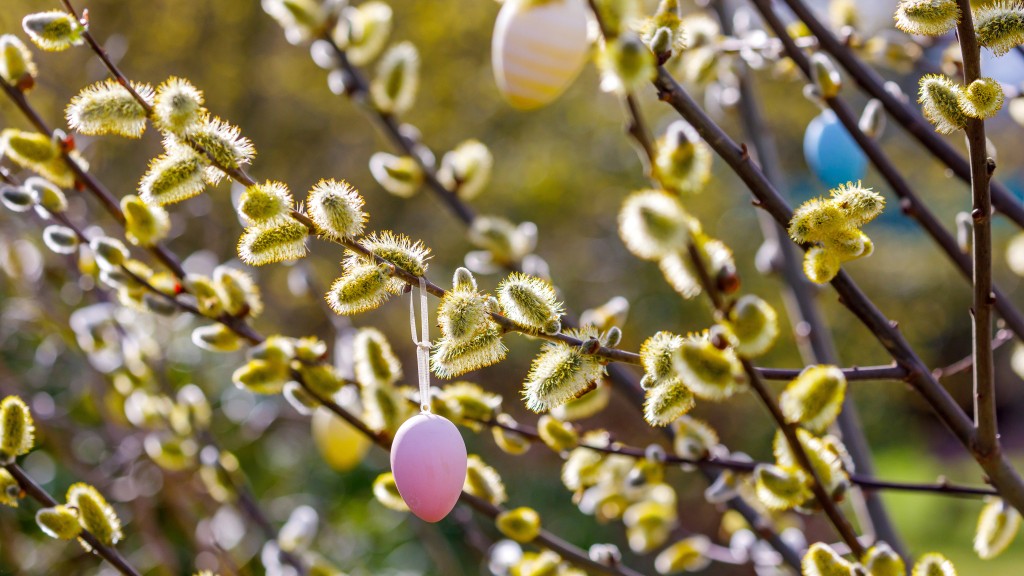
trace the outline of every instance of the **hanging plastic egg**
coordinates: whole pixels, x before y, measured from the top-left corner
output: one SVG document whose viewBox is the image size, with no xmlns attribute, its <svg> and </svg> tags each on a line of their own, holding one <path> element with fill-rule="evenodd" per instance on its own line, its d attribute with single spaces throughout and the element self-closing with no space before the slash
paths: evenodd
<svg viewBox="0 0 1024 576">
<path fill-rule="evenodd" d="M 867 162 L 866 156 L 857 143 L 831 110 L 825 110 L 810 122 L 805 132 L 804 145 L 804 153 L 807 163 L 822 183 L 831 188 L 850 182 L 855 182 L 864 178 Z"/>
<path fill-rule="evenodd" d="M 512 106 L 522 109 L 532 109 L 546 105 L 562 94 L 579 74 L 585 64 L 588 50 L 587 31 L 587 10 L 583 0 L 553 0 L 543 3 L 532 0 L 506 0 L 496 20 L 492 42 L 492 66 L 499 90 Z"/>
<path fill-rule="evenodd" d="M 396 433 L 391 451 L 391 468 L 398 490 L 411 512 L 424 521 L 436 522 L 442 519 L 452 510 L 459 498 L 466 478 L 467 464 L 467 450 L 461 435 L 455 425 L 444 417 L 421 412 L 405 421 Z"/>
<path fill-rule="evenodd" d="M 358 465 L 371 445 L 370 440 L 361 432 L 330 411 L 325 408 L 318 408 L 314 413 L 312 419 L 312 435 L 316 446 L 321 456 L 328 465 L 336 471 L 343 472 L 350 470 Z"/>
</svg>

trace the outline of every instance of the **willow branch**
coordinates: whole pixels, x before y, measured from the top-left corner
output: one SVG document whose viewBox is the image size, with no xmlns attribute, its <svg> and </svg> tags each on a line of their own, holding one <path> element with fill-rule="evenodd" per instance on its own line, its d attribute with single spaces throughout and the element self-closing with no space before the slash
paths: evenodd
<svg viewBox="0 0 1024 576">
<path fill-rule="evenodd" d="M 986 457 L 998 453 L 999 448 L 992 346 L 992 303 L 1001 299 L 993 293 L 991 229 L 992 199 L 989 182 L 996 161 L 988 157 L 984 120 L 969 117 L 966 128 L 971 170 L 973 237 L 972 247 L 974 288 L 972 313 L 973 321 L 974 422 L 977 431 L 975 448 L 979 454 Z M 980 47 L 976 38 L 970 0 L 957 0 L 961 13 L 957 28 L 963 63 L 965 86 L 981 78 Z"/>
<path fill-rule="evenodd" d="M 125 225 L 125 217 L 115 196 L 96 178 L 84 170 L 70 154 L 70 148 L 66 145 L 61 145 L 61 155 L 66 165 L 75 175 L 77 181 L 92 193 L 103 206 L 106 211 L 121 225 Z M 33 125 L 38 132 L 49 137 L 54 136 L 54 131 L 28 101 L 23 93 L 0 78 L 0 88 Z M 158 243 L 149 248 L 150 252 L 179 279 L 184 278 L 185 272 L 176 256 L 162 244 Z"/>
<path fill-rule="evenodd" d="M 885 82 L 880 75 L 860 60 L 845 43 L 838 39 L 826 25 L 816 17 L 803 0 L 782 0 L 817 38 L 821 48 L 833 56 L 836 60 L 872 98 L 880 100 L 891 117 L 924 146 L 930 153 L 947 166 L 963 181 L 971 182 L 971 165 L 945 140 L 936 133 L 933 127 L 913 107 L 887 91 L 884 86 Z M 994 180 L 991 184 L 992 202 L 996 209 L 1021 227 L 1024 227 L 1024 204 L 1017 200 L 1012 192 Z"/>
<path fill-rule="evenodd" d="M 122 574 L 126 576 L 140 576 L 139 572 L 115 549 L 102 543 L 90 532 L 83 529 L 80 536 L 94 551 Z M 47 491 L 38 484 L 16 463 L 3 466 L 14 478 L 25 493 L 41 504 L 47 507 L 53 507 L 59 504 Z"/>
<path fill-rule="evenodd" d="M 943 422 L 972 454 L 988 475 L 991 482 L 1017 510 L 1024 510 L 1024 480 L 1003 455 L 984 458 L 973 450 L 975 433 L 973 423 L 950 395 L 936 380 L 897 328 L 860 289 L 843 270 L 830 282 L 841 298 L 841 302 L 866 326 L 897 363 L 908 371 L 907 380 L 929 404 Z M 757 205 L 768 213 L 782 226 L 788 226 L 793 211 L 779 192 L 751 160 L 745 149 L 736 144 L 700 107 L 663 67 L 659 67 L 654 83 L 659 92 L 660 99 L 670 105 L 698 131 L 702 137 L 744 183 L 755 197 Z"/>
<path fill-rule="evenodd" d="M 933 240 L 966 280 L 972 282 L 972 259 L 962 252 L 954 236 L 947 231 L 940 221 L 902 175 L 895 164 L 874 139 L 866 135 L 859 127 L 857 115 L 843 99 L 837 96 L 823 99 L 827 106 L 835 112 L 836 116 L 901 200 L 900 206 L 904 214 L 914 219 Z M 771 7 L 771 0 L 752 0 L 769 26 L 781 40 L 786 53 L 795 63 L 809 81 L 813 81 L 810 61 L 787 33 L 785 26 Z M 1009 328 L 1024 341 L 1024 316 L 1005 292 L 992 284 L 989 276 L 987 293 L 992 292 L 997 309 Z M 991 206 L 989 202 L 986 212 L 986 227 L 990 221 Z M 987 253 L 991 261 L 991 243 L 989 234 Z M 993 303 L 986 299 L 989 315 Z M 981 155 L 984 163 L 984 140 L 982 140 Z M 975 234 L 983 233 L 975 226 Z"/>
</svg>

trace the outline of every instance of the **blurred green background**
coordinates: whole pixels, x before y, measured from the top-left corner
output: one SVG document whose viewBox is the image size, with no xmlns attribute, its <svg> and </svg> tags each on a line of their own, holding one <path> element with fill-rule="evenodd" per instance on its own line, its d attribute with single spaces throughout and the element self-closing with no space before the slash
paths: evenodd
<svg viewBox="0 0 1024 576">
<path fill-rule="evenodd" d="M 629 256 L 618 237 L 615 218 L 623 196 L 645 185 L 640 162 L 625 133 L 618 99 L 601 91 L 592 65 L 560 100 L 538 112 L 517 112 L 504 103 L 495 87 L 489 61 L 491 29 L 500 4 L 478 0 L 439 2 L 394 1 L 395 39 L 410 39 L 420 48 L 422 77 L 417 105 L 402 119 L 418 127 L 438 157 L 464 139 L 477 138 L 496 156 L 492 183 L 472 205 L 480 212 L 539 225 L 538 255 L 545 259 L 567 305 L 578 312 L 621 294 L 632 302 L 622 348 L 636 350 L 645 338 L 661 328 L 680 333 L 705 328 L 712 320 L 702 301 L 684 302 L 665 284 L 656 266 Z M 94 31 L 131 79 L 156 85 L 171 75 L 186 77 L 205 92 L 209 110 L 241 127 L 257 148 L 253 177 L 286 181 L 298 198 L 320 178 L 346 178 L 366 196 L 371 229 L 392 229 L 422 240 L 435 252 L 429 275 L 443 285 L 470 249 L 463 226 L 426 191 L 407 201 L 386 194 L 369 175 L 367 159 L 389 145 L 350 101 L 332 94 L 305 46 L 292 46 L 254 0 L 95 0 L 88 5 Z M 199 491 L 189 473 L 163 473 L 139 454 L 139 438 L 100 416 L 105 379 L 88 368 L 66 323 L 74 308 L 99 301 L 94 289 L 77 280 L 67 261 L 41 249 L 38 222 L 6 213 L 0 216 L 0 245 L 7 274 L 0 276 L 0 392 L 30 396 L 44 431 L 39 448 L 24 464 L 56 494 L 77 478 L 91 479 L 115 501 L 130 537 L 121 547 L 136 564 L 154 573 L 181 573 L 216 562 L 216 550 L 191 551 L 192 542 L 231 525 L 233 516 L 185 495 Z M 483 569 L 459 522 L 445 521 L 436 528 L 385 509 L 372 498 L 369 484 L 388 467 L 386 454 L 375 449 L 357 470 L 341 476 L 324 465 L 309 440 L 308 422 L 279 398 L 257 398 L 233 388 L 229 375 L 244 356 L 201 353 L 188 340 L 194 322 L 184 317 L 155 325 L 154 338 L 167 353 L 162 375 L 173 387 L 197 382 L 215 403 L 214 432 L 223 446 L 236 452 L 271 520 L 282 524 L 296 504 L 311 504 L 326 522 L 315 547 L 351 574 L 420 574 L 477 573 Z M 925 236 L 905 219 L 881 178 L 870 169 L 864 181 L 890 199 L 887 215 L 865 229 L 875 242 L 875 256 L 845 266 L 932 367 L 948 364 L 970 353 L 969 288 Z M 949 480 L 980 484 L 979 471 L 921 401 L 899 382 L 867 382 L 850 385 L 883 478 L 912 481 Z M 582 546 L 612 540 L 626 550 L 620 524 L 599 525 L 576 510 L 558 479 L 559 459 L 539 445 L 518 459 L 499 452 L 488 437 L 466 435 L 471 451 L 483 454 L 504 476 L 512 504 L 540 509 L 546 527 Z M 980 502 L 920 495 L 885 494 L 898 527 L 913 554 L 936 550 L 948 555 L 965 574 L 1017 574 L 1024 560 L 1024 546 L 1018 541 L 999 559 L 982 564 L 970 549 Z M 758 275 L 753 256 L 763 240 L 744 186 L 718 161 L 707 191 L 687 205 L 710 232 L 732 246 L 745 288 L 783 310 L 779 280 Z M 770 68 L 755 74 L 763 108 L 778 145 L 792 202 L 825 193 L 804 164 L 801 144 L 805 126 L 818 112 L 792 76 Z M 240 229 L 231 206 L 228 183 L 173 208 L 172 248 L 196 271 L 233 258 Z M 93 573 L 76 546 L 45 540 L 34 528 L 30 513 L 0 509 L 0 574 Z M 255 270 L 269 309 L 255 324 L 260 331 L 331 338 L 333 328 L 315 294 L 296 292 L 290 267 L 272 266 Z M 881 143 L 951 229 L 957 212 L 970 209 L 969 190 L 892 125 Z M 41 75 L 30 99 L 50 123 L 63 127 L 63 106 L 83 87 L 106 76 L 98 61 L 84 47 L 57 54 L 35 52 Z M 158 134 L 151 130 L 141 141 L 76 137 L 95 174 L 118 196 L 134 192 L 149 160 L 161 151 Z M 729 448 L 769 459 L 772 428 L 768 416 L 750 397 L 720 405 L 699 405 L 694 414 L 715 424 Z M 538 344 L 509 337 L 509 360 L 467 378 L 505 396 L 505 408 L 523 422 L 535 422 L 518 401 L 518 390 Z M 885 352 L 826 289 L 820 296 L 846 366 L 887 363 Z M 996 352 L 1003 443 L 1019 459 L 1024 449 L 1024 388 L 1009 368 L 1009 345 Z M 670 477 L 683 499 L 681 525 L 689 531 L 718 535 L 721 512 L 702 500 L 703 479 L 675 471 Z M 1022 130 L 1003 113 L 989 124 L 1002 180 L 1020 189 L 1024 182 Z M 618 394 L 607 412 L 583 425 L 616 429 L 622 439 L 641 446 L 661 439 Z M 377 326 L 391 339 L 411 375 L 415 365 L 402 301 L 353 319 L 358 326 Z M 1001 257 L 1014 229 L 996 219 L 997 281 L 1022 306 L 1024 291 Z M 4 0 L 0 13 L 0 33 L 21 33 L 20 19 L 25 13 L 58 7 L 56 2 Z M 319 291 L 339 273 L 337 248 L 313 241 L 310 262 Z M 258 532 L 251 530 L 227 553 L 244 573 L 260 573 Z M 766 366 L 795 367 L 800 362 L 788 325 L 775 349 L 759 362 Z M 675 116 L 649 90 L 641 94 L 648 120 L 659 133 Z M 71 217 L 116 230 L 83 195 L 72 198 Z M 951 393 L 969 407 L 970 378 L 964 374 L 945 381 Z M 13 105 L 0 101 L 0 127 L 28 127 Z M 882 68 L 883 73 L 914 95 L 918 73 Z M 742 133 L 735 110 L 725 109 L 716 118 L 735 137 Z M 829 529 L 816 518 L 809 527 L 810 537 L 831 538 Z M 707 574 L 744 574 L 751 569 L 712 565 Z M 119 477 L 143 478 L 133 491 L 116 490 Z M 843 94 L 860 107 L 865 99 L 848 86 Z M 625 553 L 630 563 L 649 573 L 651 564 Z M 495 275 L 477 279 L 490 291 L 502 277 Z M 174 548 L 164 550 L 152 533 L 165 533 Z"/>
</svg>

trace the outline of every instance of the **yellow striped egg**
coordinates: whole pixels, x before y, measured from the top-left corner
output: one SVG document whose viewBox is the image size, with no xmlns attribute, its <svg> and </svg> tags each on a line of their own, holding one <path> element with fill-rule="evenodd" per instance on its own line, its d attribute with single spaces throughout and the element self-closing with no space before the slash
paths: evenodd
<svg viewBox="0 0 1024 576">
<path fill-rule="evenodd" d="M 587 11 L 583 0 L 506 0 L 496 21 L 492 44 L 492 65 L 499 90 L 511 105 L 520 109 L 532 109 L 546 105 L 562 94 L 579 74 L 586 60 L 588 48 L 587 35 Z"/>
</svg>

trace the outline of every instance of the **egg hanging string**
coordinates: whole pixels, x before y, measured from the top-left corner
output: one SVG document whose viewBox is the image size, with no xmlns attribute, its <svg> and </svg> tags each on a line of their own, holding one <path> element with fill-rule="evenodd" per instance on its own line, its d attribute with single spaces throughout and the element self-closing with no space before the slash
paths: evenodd
<svg viewBox="0 0 1024 576">
<path fill-rule="evenodd" d="M 413 287 L 410 291 L 410 325 L 412 340 L 416 347 L 419 390 L 419 396 L 421 412 L 427 414 L 431 413 L 430 402 L 429 352 L 431 348 L 429 332 L 429 324 L 428 299 L 424 277 L 418 277 L 418 287 Z M 417 339 L 416 313 L 415 312 L 416 304 L 415 291 L 419 292 L 421 319 L 421 337 Z"/>
</svg>

